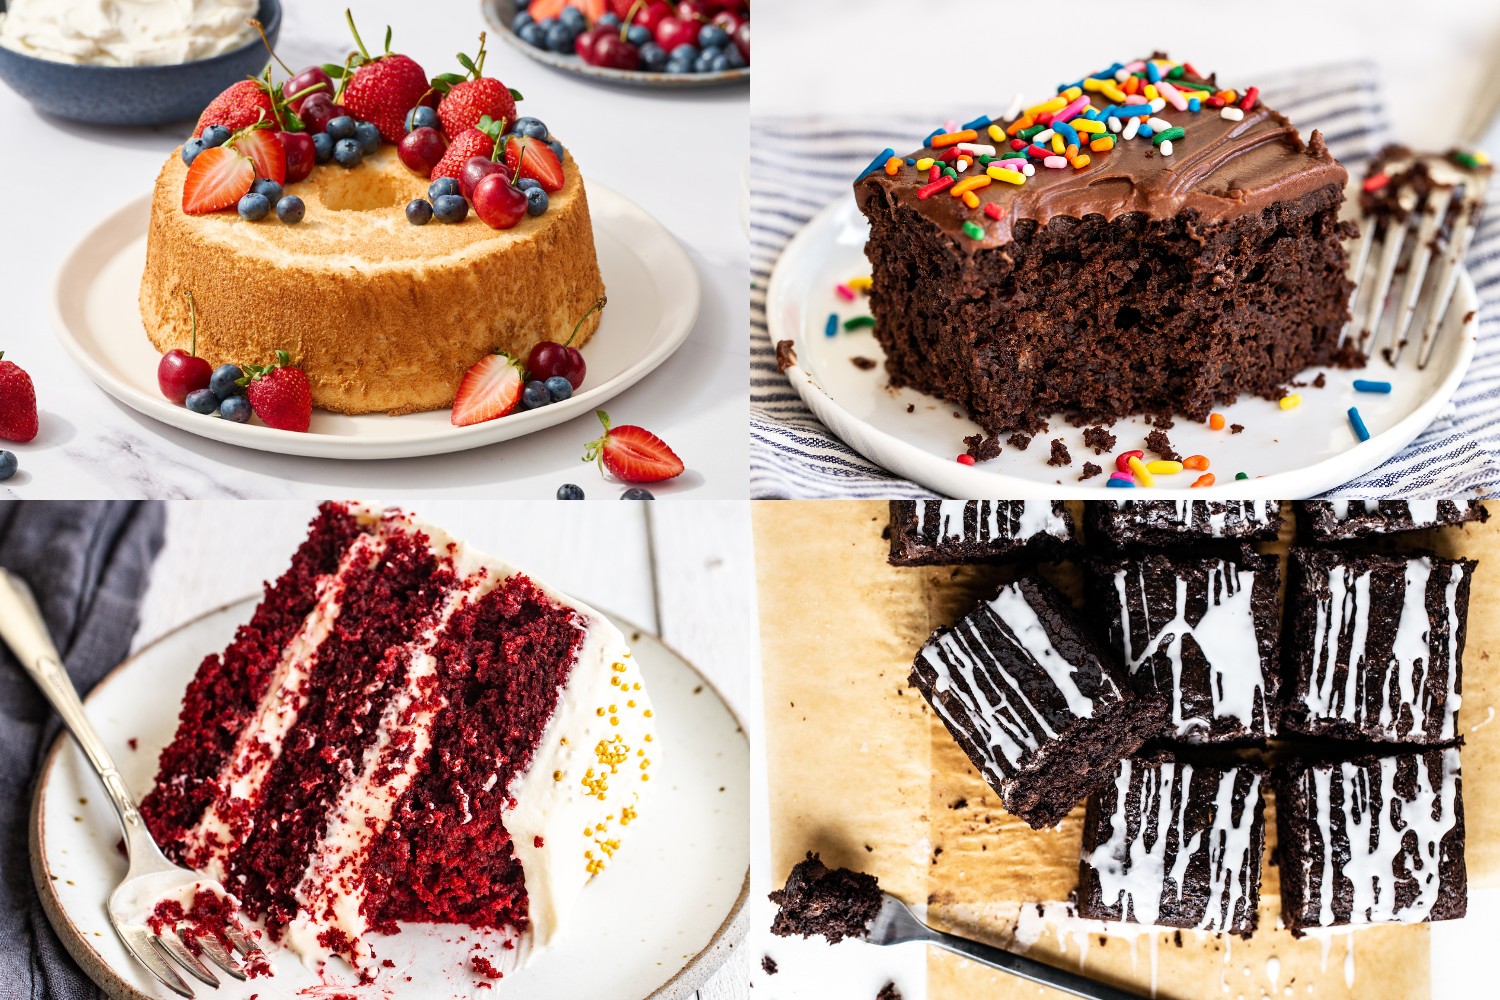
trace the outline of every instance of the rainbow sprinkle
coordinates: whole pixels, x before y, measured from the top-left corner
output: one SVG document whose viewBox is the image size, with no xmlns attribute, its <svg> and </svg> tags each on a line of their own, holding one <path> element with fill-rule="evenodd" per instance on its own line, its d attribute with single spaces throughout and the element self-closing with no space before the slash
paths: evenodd
<svg viewBox="0 0 1500 1000">
<path fill-rule="evenodd" d="M 1369 440 L 1371 436 L 1360 413 L 1356 407 L 1350 407 L 1347 412 L 1348 419 L 1351 426 L 1359 441 L 1364 442 Z"/>
<path fill-rule="evenodd" d="M 1366 393 L 1389 394 L 1392 390 L 1392 386 L 1390 382 L 1386 381 L 1375 381 L 1369 380 L 1357 379 L 1353 381 L 1353 388 L 1358 392 Z"/>
<path fill-rule="evenodd" d="M 844 321 L 843 328 L 846 331 L 850 331 L 863 328 L 874 327 L 876 322 L 874 317 L 869 315 L 856 316 Z"/>
<path fill-rule="evenodd" d="M 839 319 L 838 315 L 834 313 L 830 313 L 825 325 L 825 336 L 832 337 L 838 333 L 839 327 Z"/>
</svg>

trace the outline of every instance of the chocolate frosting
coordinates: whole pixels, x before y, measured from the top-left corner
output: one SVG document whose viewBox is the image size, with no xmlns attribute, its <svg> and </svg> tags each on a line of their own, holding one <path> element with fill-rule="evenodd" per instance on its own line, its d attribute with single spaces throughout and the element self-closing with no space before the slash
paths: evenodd
<svg viewBox="0 0 1500 1000">
<path fill-rule="evenodd" d="M 910 208 L 940 228 L 958 247 L 970 253 L 1008 243 L 1018 222 L 1031 219 L 1041 226 L 1058 216 L 1079 218 L 1096 213 L 1110 219 L 1136 211 L 1154 219 L 1170 219 L 1188 210 L 1196 213 L 1202 225 L 1224 221 L 1327 185 L 1345 187 L 1347 172 L 1328 152 L 1317 130 L 1305 144 L 1289 119 L 1259 103 L 1239 121 L 1224 119 L 1218 109 L 1205 106 L 1200 112 L 1177 111 L 1170 105 L 1154 115 L 1186 131 L 1174 144 L 1174 154 L 1166 157 L 1147 139 L 1117 140 L 1113 151 L 1092 154 L 1087 167 L 1051 169 L 1033 161 L 1037 171 L 1020 186 L 997 182 L 975 191 L 981 206 L 972 210 L 945 190 L 919 200 L 918 193 L 928 176 L 907 163 L 892 177 L 879 167 L 854 185 L 860 204 L 882 192 L 891 202 Z M 974 222 L 985 231 L 978 241 L 963 233 L 964 222 Z M 985 203 L 997 203 L 1005 212 L 997 221 L 984 214 Z M 907 158 L 918 159 L 944 152 L 925 145 Z M 1114 103 L 1098 93 L 1091 93 L 1093 106 L 1102 110 Z M 1009 146 L 992 143 L 981 128 L 977 142 L 1008 151 Z M 985 169 L 975 162 L 961 178 Z"/>
</svg>

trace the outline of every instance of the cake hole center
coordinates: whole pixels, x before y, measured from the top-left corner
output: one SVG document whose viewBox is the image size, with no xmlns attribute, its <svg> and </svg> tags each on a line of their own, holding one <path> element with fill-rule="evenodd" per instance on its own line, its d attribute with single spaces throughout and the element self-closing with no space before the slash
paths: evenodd
<svg viewBox="0 0 1500 1000">
<path fill-rule="evenodd" d="M 322 196 L 324 207 L 332 211 L 371 211 L 403 206 L 412 196 L 402 178 L 386 174 L 361 173 L 359 167 L 344 173 L 337 173 L 325 178 Z"/>
</svg>

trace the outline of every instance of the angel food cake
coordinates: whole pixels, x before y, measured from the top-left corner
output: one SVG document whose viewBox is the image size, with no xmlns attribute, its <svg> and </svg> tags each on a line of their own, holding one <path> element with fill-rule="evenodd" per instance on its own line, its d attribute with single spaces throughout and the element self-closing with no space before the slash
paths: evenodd
<svg viewBox="0 0 1500 1000">
<path fill-rule="evenodd" d="M 170 857 L 224 881 L 274 939 L 317 969 L 340 957 L 368 975 L 380 965 L 381 938 L 408 924 L 454 924 L 476 929 L 494 968 L 512 968 L 557 938 L 587 881 L 613 861 L 648 790 L 656 752 L 651 702 L 623 637 L 603 616 L 402 512 L 327 503 L 282 578 L 266 586 L 264 598 L 225 652 L 206 657 L 187 691 L 175 740 L 162 752 L 156 786 L 141 805 L 151 831 Z"/>
</svg>

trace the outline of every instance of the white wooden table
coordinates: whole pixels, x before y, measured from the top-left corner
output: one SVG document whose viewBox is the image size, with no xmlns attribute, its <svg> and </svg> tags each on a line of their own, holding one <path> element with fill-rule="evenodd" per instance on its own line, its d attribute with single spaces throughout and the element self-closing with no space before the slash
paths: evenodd
<svg viewBox="0 0 1500 1000">
<path fill-rule="evenodd" d="M 658 635 L 703 672 L 744 719 L 756 682 L 757 623 L 748 508 L 746 502 L 700 502 L 661 509 L 651 503 L 583 504 L 541 502 L 428 501 L 405 506 L 482 550 L 526 569 L 541 580 Z M 283 572 L 316 509 L 307 502 L 182 501 L 169 503 L 166 545 L 155 566 L 135 641 L 136 648 L 202 613 L 247 595 L 264 579 L 273 579 Z M 744 1000 L 748 997 L 749 965 L 744 947 L 699 993 L 700 1000 Z"/>
</svg>

